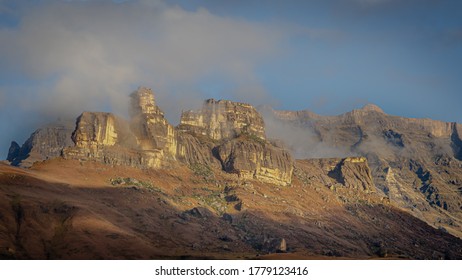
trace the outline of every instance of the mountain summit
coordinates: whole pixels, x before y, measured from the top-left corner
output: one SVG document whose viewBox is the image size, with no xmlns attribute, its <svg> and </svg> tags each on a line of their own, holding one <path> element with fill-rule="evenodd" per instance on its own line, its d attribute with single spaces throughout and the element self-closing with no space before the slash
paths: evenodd
<svg viewBox="0 0 462 280">
<path fill-rule="evenodd" d="M 337 116 L 320 116 L 306 111 L 294 112 L 271 110 L 266 110 L 265 117 L 272 125 L 268 127 L 268 134 L 285 142 L 290 149 L 297 152 L 296 157 L 301 158 L 343 156 L 361 156 L 367 158 L 377 190 L 389 198 L 392 202 L 433 226 L 444 228 L 462 238 L 462 194 L 462 153 L 462 125 L 426 119 L 405 118 L 386 114 L 379 107 L 369 104 L 360 109 Z M 290 136 L 301 132 L 305 142 L 297 141 Z"/>
<path fill-rule="evenodd" d="M 382 113 L 384 113 L 384 112 L 379 106 L 372 104 L 365 104 L 367 105 L 363 106 L 362 110 L 367 111 Z"/>
<path fill-rule="evenodd" d="M 293 161 L 289 152 L 272 144 L 266 140 L 264 123 L 262 117 L 251 105 L 223 100 L 216 101 L 211 99 L 205 101 L 202 109 L 196 112 L 190 111 L 183 112 L 179 126 L 175 128 L 166 120 L 161 109 L 156 104 L 152 89 L 141 87 L 131 94 L 130 120 L 125 120 L 111 113 L 93 112 L 84 112 L 77 119 L 75 129 L 54 127 L 42 128 L 33 133 L 28 141 L 20 148 L 13 144 L 8 155 L 9 161 L 14 165 L 30 164 L 34 161 L 61 156 L 67 159 L 89 160 L 114 165 L 122 165 L 140 168 L 165 168 L 180 163 L 191 165 L 198 164 L 212 166 L 220 166 L 226 171 L 247 178 L 258 178 L 267 182 L 288 185 L 291 181 L 293 169 Z M 32 143 L 44 143 L 40 148 Z M 32 158 L 31 150 L 36 155 Z"/>
<path fill-rule="evenodd" d="M 198 111 L 183 111 L 179 125 L 175 127 L 170 124 L 157 104 L 152 89 L 141 87 L 130 95 L 129 120 L 106 112 L 83 112 L 73 124 L 53 124 L 40 128 L 21 146 L 12 141 L 7 160 L 11 164 L 0 163 L 0 258 L 27 259 L 73 259 L 232 258 L 353 258 L 462 259 L 462 155 L 462 125 L 423 119 L 411 119 L 388 115 L 374 104 L 337 116 L 321 116 L 307 111 L 291 112 L 262 107 L 261 113 L 249 104 L 209 98 Z"/>
</svg>

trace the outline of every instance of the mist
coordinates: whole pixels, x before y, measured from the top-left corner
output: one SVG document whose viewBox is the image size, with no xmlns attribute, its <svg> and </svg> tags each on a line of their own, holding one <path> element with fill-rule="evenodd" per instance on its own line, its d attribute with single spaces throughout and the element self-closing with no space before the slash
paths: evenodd
<svg viewBox="0 0 462 280">
<path fill-rule="evenodd" d="M 34 4 L 16 3 L 15 9 L 9 9 L 9 4 L 14 2 L 0 1 L 1 10 L 18 21 L 0 29 L 0 43 L 2 51 L 0 55 L 0 75 L 8 79 L 9 83 L 0 83 L 0 114 L 1 122 L 0 154 L 5 157 L 10 141 L 14 139 L 21 143 L 39 126 L 60 119 L 74 119 L 83 111 L 109 111 L 125 117 L 128 112 L 128 95 L 139 86 L 151 87 L 155 93 L 158 104 L 173 124 L 177 124 L 182 110 L 198 108 L 204 99 L 222 93 L 227 97 L 249 102 L 257 102 L 266 99 L 266 92 L 254 73 L 254 69 L 263 58 L 276 55 L 281 51 L 279 44 L 284 33 L 280 27 L 243 20 L 217 16 L 202 8 L 194 11 L 187 11 L 178 6 L 167 5 L 160 1 L 130 1 L 119 3 L 108 1 L 40 1 Z M 199 82 L 211 80 L 231 85 L 225 91 L 204 89 Z M 259 89 L 253 95 L 248 89 Z"/>
<path fill-rule="evenodd" d="M 4 158 L 11 140 L 23 143 L 33 130 L 48 123 L 65 120 L 73 121 L 83 111 L 104 111 L 127 117 L 129 100 L 128 95 L 140 86 L 150 87 L 155 93 L 157 103 L 173 125 L 177 125 L 182 110 L 198 109 L 206 98 L 226 99 L 254 104 L 267 104 L 282 110 L 309 110 L 324 115 L 340 114 L 365 101 L 377 104 L 391 114 L 405 117 L 428 118 L 460 123 L 459 105 L 461 100 L 461 32 L 460 1 L 413 0 L 409 1 L 388 0 L 268 1 L 262 1 L 156 0 L 41 0 L 30 1 L 0 0 L 0 157 Z M 314 131 L 301 133 L 297 127 L 275 129 L 275 135 L 293 135 L 293 139 L 286 139 L 291 146 L 310 145 L 309 157 L 344 153 L 319 142 Z"/>
<path fill-rule="evenodd" d="M 349 147 L 335 147 L 328 143 L 322 141 L 317 133 L 309 126 L 282 120 L 273 115 L 270 109 L 261 109 L 260 111 L 263 116 L 265 123 L 267 138 L 282 141 L 284 147 L 290 150 L 296 159 L 328 158 L 342 158 L 350 156 L 355 156 L 356 154 L 350 151 Z"/>
</svg>

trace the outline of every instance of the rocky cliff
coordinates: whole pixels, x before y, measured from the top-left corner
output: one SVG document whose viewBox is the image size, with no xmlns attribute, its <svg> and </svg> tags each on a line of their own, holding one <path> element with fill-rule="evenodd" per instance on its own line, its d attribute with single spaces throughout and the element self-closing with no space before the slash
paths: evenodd
<svg viewBox="0 0 462 280">
<path fill-rule="evenodd" d="M 271 113 L 264 119 L 251 105 L 226 101 L 206 100 L 201 110 L 184 112 L 178 127 L 173 127 L 165 118 L 150 89 L 140 88 L 131 94 L 130 117 L 127 121 L 111 113 L 83 112 L 71 126 L 57 125 L 42 128 L 33 133 L 22 147 L 13 141 L 7 158 L 13 165 L 30 166 L 33 162 L 56 157 L 62 157 L 39 163 L 26 170 L 4 165 L 1 177 L 6 208 L 18 211 L 21 196 L 29 203 L 25 213 L 41 212 L 43 220 L 34 225 L 36 219 L 20 220 L 11 214 L 1 230 L 10 247 L 19 250 L 14 254 L 8 251 L 0 254 L 16 257 L 23 253 L 18 234 L 39 240 L 38 251 L 55 252 L 54 226 L 49 227 L 49 216 L 58 227 L 80 226 L 79 230 L 68 230 L 86 239 L 94 227 L 87 219 L 91 217 L 104 224 L 110 220 L 111 226 L 103 227 L 101 236 L 90 238 L 113 248 L 114 240 L 126 240 L 119 235 L 126 232 L 128 241 L 142 230 L 140 248 L 144 248 L 146 240 L 162 240 L 153 247 L 160 248 L 167 239 L 171 241 L 165 252 L 180 244 L 189 251 L 234 251 L 239 244 L 239 250 L 254 250 L 259 253 L 299 250 L 325 256 L 353 256 L 411 258 L 457 258 L 461 255 L 460 240 L 454 236 L 462 237 L 462 126 L 458 124 L 390 116 L 374 104 L 337 116 L 322 116 L 306 111 L 294 112 L 265 109 Z M 288 150 L 282 147 L 299 148 L 293 152 L 307 152 L 310 158 L 294 160 Z M 11 198 L 9 186 L 35 186 L 40 188 L 17 188 L 19 199 Z M 114 204 L 125 213 L 132 213 L 125 219 L 114 216 Z M 30 228 L 43 229 L 42 234 L 17 228 L 23 221 Z M 96 197 L 98 203 L 86 205 L 88 212 L 81 207 Z M 69 244 L 83 244 L 68 239 L 63 247 L 68 248 Z M 106 230 L 119 223 L 120 228 L 112 232 Z M 78 208 L 78 222 L 69 222 L 75 215 Z M 286 143 L 280 144 L 271 137 L 279 138 Z M 46 179 L 54 181 L 49 189 Z M 65 206 L 62 201 L 77 202 Z M 40 203 L 33 200 L 42 194 Z M 62 223 L 65 212 L 67 224 Z M 88 185 L 92 188 L 72 187 Z"/>
<path fill-rule="evenodd" d="M 196 112 L 190 111 L 183 113 L 180 124 L 176 129 L 167 121 L 161 109 L 157 106 L 152 89 L 140 88 L 131 94 L 130 119 L 127 121 L 111 113 L 93 112 L 84 112 L 77 118 L 74 130 L 59 131 L 55 130 L 42 130 L 31 137 L 39 140 L 26 142 L 28 149 L 35 151 L 40 155 L 40 159 L 62 156 L 67 159 L 90 160 L 113 165 L 123 165 L 141 168 L 171 168 L 178 164 L 194 165 L 199 164 L 215 168 L 220 168 L 226 172 L 240 174 L 247 179 L 255 179 L 286 186 L 292 181 L 293 161 L 288 151 L 276 147 L 265 139 L 264 123 L 260 114 L 249 104 L 220 100 L 205 100 L 202 110 Z M 28 152 L 13 142 L 7 159 L 16 165 L 28 159 L 29 165 L 38 158 L 29 156 Z"/>
<path fill-rule="evenodd" d="M 72 135 L 72 139 L 76 145 L 63 150 L 63 157 L 70 159 L 89 160 L 98 161 L 109 164 L 124 165 L 142 168 L 157 168 L 161 167 L 162 154 L 161 151 L 142 151 L 139 147 L 135 135 L 131 132 L 127 122 L 110 113 L 94 112 L 85 112 L 77 118 L 76 127 Z"/>
<path fill-rule="evenodd" d="M 21 147 L 16 142 L 12 142 L 8 153 L 7 160 L 11 162 L 12 165 L 26 167 L 30 167 L 34 162 L 60 156 L 62 151 L 66 147 L 73 146 L 74 144 L 71 137 L 74 127 L 69 123 L 64 123 L 62 124 L 56 124 L 45 126 L 36 130 L 25 142 Z"/>
<path fill-rule="evenodd" d="M 266 117 L 271 119 L 272 125 L 268 127 L 269 134 L 274 136 L 274 129 L 280 127 L 286 127 L 285 133 L 277 135 L 284 141 L 289 142 L 296 147 L 299 142 L 294 142 L 288 131 L 295 133 L 305 132 L 306 142 L 311 145 L 302 147 L 308 157 L 311 150 L 318 157 L 323 157 L 323 153 L 330 157 L 334 154 L 364 157 L 368 159 L 375 188 L 389 198 L 392 203 L 410 211 L 417 217 L 426 221 L 434 227 L 443 227 L 457 232 L 461 236 L 459 227 L 462 223 L 462 197 L 461 192 L 462 180 L 461 143 L 460 136 L 461 128 L 460 124 L 423 119 L 405 118 L 386 114 L 378 107 L 374 105 L 366 105 L 365 107 L 337 116 L 322 116 L 306 111 L 293 112 L 285 111 L 266 110 Z M 369 176 L 362 173 L 362 177 Z"/>
<path fill-rule="evenodd" d="M 286 185 L 290 184 L 293 170 L 293 161 L 289 152 L 281 148 L 276 147 L 265 141 L 250 139 L 244 136 L 226 142 L 216 148 L 216 153 L 225 171 L 237 174 L 240 178 L 247 179 L 254 178 L 264 182 Z"/>
<path fill-rule="evenodd" d="M 138 90 L 130 95 L 131 101 L 130 116 L 131 114 L 130 128 L 136 137 L 140 149 L 145 150 L 162 150 L 166 157 L 175 158 L 177 147 L 176 131 L 173 126 L 168 123 L 164 116 L 164 114 L 156 104 L 152 90 L 145 88 L 139 88 Z"/>
<path fill-rule="evenodd" d="M 262 118 L 255 108 L 248 104 L 221 100 L 217 101 L 213 99 L 205 100 L 202 110 L 196 111 L 187 111 L 182 113 L 179 130 L 184 131 L 197 136 L 205 136 L 215 140 L 220 140 L 234 138 L 244 133 L 250 134 L 265 140 L 265 132 L 264 123 Z"/>
<path fill-rule="evenodd" d="M 367 194 L 374 193 L 376 188 L 368 162 L 365 157 L 348 157 L 346 158 L 334 158 L 312 159 L 299 160 L 296 165 L 295 177 L 297 177 L 302 183 L 326 187 L 332 190 L 338 191 L 343 190 L 350 193 L 354 192 L 356 197 L 359 194 Z"/>
<path fill-rule="evenodd" d="M 252 178 L 266 182 L 283 185 L 290 185 L 293 169 L 293 160 L 288 151 L 277 147 L 266 140 L 264 122 L 262 116 L 249 104 L 210 99 L 205 101 L 201 110 L 183 112 L 178 129 L 181 132 L 197 137 L 212 146 L 214 154 L 221 164 L 224 171 L 237 174 L 241 178 L 248 179 Z"/>
<path fill-rule="evenodd" d="M 375 187 L 369 166 L 365 157 L 349 157 L 341 160 L 336 164 L 334 169 L 330 170 L 328 174 L 333 178 L 339 183 L 347 188 L 357 189 L 363 191 L 367 192 L 371 192 L 375 191 Z"/>
<path fill-rule="evenodd" d="M 85 160 L 90 159 L 110 164 L 125 165 L 140 168 L 156 168 L 171 167 L 175 163 L 178 150 L 180 150 L 180 158 L 192 161 L 194 159 L 206 161 L 207 156 L 202 155 L 199 147 L 192 144 L 182 137 L 182 146 L 177 145 L 178 134 L 173 126 L 165 119 L 164 114 L 156 104 L 152 90 L 147 88 L 140 88 L 131 94 L 130 120 L 126 121 L 110 113 L 88 112 L 83 113 L 77 120 L 76 128 L 72 138 L 76 146 L 64 150 L 64 158 Z M 183 149 L 186 144 L 190 149 Z"/>
</svg>

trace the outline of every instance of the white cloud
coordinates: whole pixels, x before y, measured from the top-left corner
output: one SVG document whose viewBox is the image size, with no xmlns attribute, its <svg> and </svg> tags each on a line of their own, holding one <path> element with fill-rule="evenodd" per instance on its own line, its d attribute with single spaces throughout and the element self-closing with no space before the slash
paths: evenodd
<svg viewBox="0 0 462 280">
<path fill-rule="evenodd" d="M 110 110 L 109 106 L 118 112 L 125 112 L 128 93 L 139 85 L 151 86 L 165 103 L 169 100 L 188 98 L 187 88 L 194 92 L 193 96 L 201 95 L 195 87 L 198 81 L 211 74 L 224 77 L 237 88 L 236 93 L 241 94 L 240 88 L 256 88 L 261 98 L 266 98 L 253 70 L 261 59 L 276 54 L 279 50 L 279 42 L 284 34 L 276 27 L 242 20 L 216 16 L 203 9 L 192 12 L 186 11 L 179 7 L 166 6 L 160 1 L 140 1 L 115 4 L 109 1 L 76 1 L 66 2 L 46 1 L 39 5 L 22 7 L 19 27 L 0 29 L 2 50 L 0 54 L 1 74 L 12 73 L 33 82 L 32 86 L 28 83 L 4 86 L 11 102 L 24 109 L 53 117 L 57 115 L 74 115 L 84 110 Z"/>
</svg>

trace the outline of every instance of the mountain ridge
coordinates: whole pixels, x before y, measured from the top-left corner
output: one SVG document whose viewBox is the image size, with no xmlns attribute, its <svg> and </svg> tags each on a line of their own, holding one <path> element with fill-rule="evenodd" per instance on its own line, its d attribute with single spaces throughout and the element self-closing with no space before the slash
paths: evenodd
<svg viewBox="0 0 462 280">
<path fill-rule="evenodd" d="M 111 113 L 83 112 L 76 120 L 75 127 L 49 126 L 35 131 L 22 147 L 13 142 L 8 157 L 10 164 L 26 168 L 19 182 L 9 179 L 15 171 L 8 169 L 0 174 L 0 190 L 4 190 L 3 199 L 14 203 L 8 190 L 14 186 L 31 212 L 37 204 L 51 202 L 30 193 L 29 176 L 40 176 L 42 191 L 48 192 L 48 188 L 60 188 L 55 181 L 66 187 L 58 200 L 66 200 L 66 191 L 75 194 L 74 202 L 66 202 L 70 217 L 91 211 L 95 206 L 78 200 L 87 196 L 86 191 L 74 193 L 71 188 L 101 188 L 93 202 L 99 205 L 108 199 L 106 193 L 133 190 L 128 197 L 135 200 L 164 201 L 170 210 L 159 216 L 152 211 L 147 214 L 140 214 L 141 208 L 121 208 L 125 215 L 140 215 L 147 219 L 170 215 L 169 224 L 173 229 L 176 223 L 187 223 L 185 230 L 200 234 L 193 228 L 202 227 L 221 233 L 220 226 L 230 232 L 209 243 L 195 240 L 191 249 L 182 241 L 196 239 L 174 230 L 167 235 L 181 235 L 181 254 L 192 254 L 198 258 L 197 250 L 207 249 L 227 258 L 233 258 L 231 252 L 247 256 L 285 251 L 303 258 L 334 257 L 361 258 L 382 257 L 403 258 L 462 258 L 462 228 L 462 198 L 461 125 L 425 119 L 412 119 L 389 115 L 374 104 L 336 116 L 322 116 L 306 111 L 278 111 L 268 107 L 255 108 L 247 103 L 208 99 L 199 110 L 183 111 L 179 124 L 175 128 L 166 120 L 163 112 L 157 105 L 152 90 L 141 87 L 131 94 L 130 119 L 124 119 Z M 123 239 L 143 243 L 149 235 L 168 239 L 157 226 L 147 225 L 148 231 Z M 41 249 L 26 246 L 28 250 L 10 256 L 26 258 L 30 249 L 43 257 Z M 84 231 L 90 230 L 77 218 L 68 224 Z M 353 232 L 362 238 L 352 238 L 346 222 L 354 219 Z M 117 232 L 144 224 L 122 224 L 113 220 L 120 227 Z M 236 240 L 236 251 L 227 244 L 218 245 L 224 240 Z M 109 215 L 112 208 L 98 206 L 103 216 Z M 152 247 L 148 251 L 162 258 L 167 256 Z M 277 227 L 278 221 L 291 220 L 284 229 Z M 447 245 L 442 251 L 430 244 L 442 242 Z M 397 230 L 405 225 L 415 225 L 417 229 Z M 70 252 L 54 248 L 61 258 Z M 100 250 L 108 250 L 109 240 L 104 241 Z M 29 224 L 34 229 L 46 232 L 48 229 Z M 75 240 L 80 238 L 78 233 L 67 232 Z M 118 196 L 110 200 L 112 205 L 120 203 Z M 306 231 L 315 234 L 316 239 L 306 236 Z M 316 245 L 316 240 L 323 240 L 326 246 Z M 344 236 L 354 239 L 353 243 L 348 243 Z M 178 242 L 169 238 L 170 246 Z M 0 233 L 14 230 L 6 227 Z M 146 258 L 146 252 L 136 257 Z M 222 220 L 232 225 L 225 227 Z M 44 211 L 43 219 L 49 218 Z"/>
<path fill-rule="evenodd" d="M 367 158 L 378 190 L 394 202 L 430 224 L 447 228 L 460 237 L 461 215 L 461 189 L 460 133 L 462 125 L 453 122 L 451 123 L 426 119 L 405 118 L 386 114 L 375 106 L 367 106 L 366 109 L 359 109 L 336 116 L 324 117 L 304 111 L 291 112 L 268 109 L 262 111 L 266 121 L 272 123 L 268 127 L 268 136 L 281 139 L 291 150 L 304 152 L 321 151 L 316 157 L 322 157 L 322 151 L 338 154 L 352 156 L 363 156 Z M 306 140 L 302 143 L 298 142 L 289 135 L 298 135 Z M 301 154 L 296 158 L 313 157 L 308 154 Z M 450 219 L 449 224 L 440 221 Z M 305 133 L 300 135 L 300 130 Z"/>
</svg>

